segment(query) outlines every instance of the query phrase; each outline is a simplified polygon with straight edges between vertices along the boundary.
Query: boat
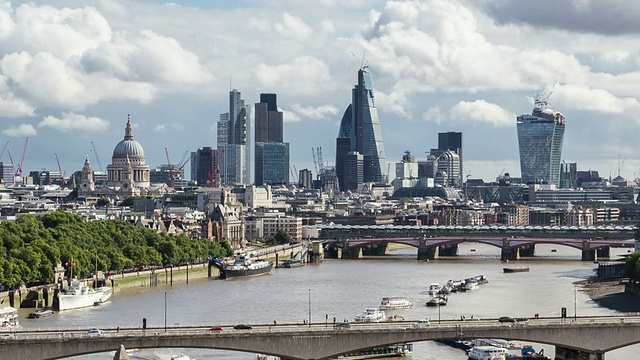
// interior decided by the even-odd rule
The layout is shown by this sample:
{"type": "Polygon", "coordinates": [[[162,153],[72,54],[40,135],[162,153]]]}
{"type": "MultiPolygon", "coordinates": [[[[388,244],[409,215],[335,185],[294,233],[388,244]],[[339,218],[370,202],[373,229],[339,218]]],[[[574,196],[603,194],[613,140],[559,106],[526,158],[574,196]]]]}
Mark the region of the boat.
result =
{"type": "Polygon", "coordinates": [[[476,280],[472,279],[468,279],[465,281],[464,290],[467,290],[465,291],[475,290],[479,288],[478,282],[476,280]]]}
{"type": "Polygon", "coordinates": [[[171,356],[170,360],[191,360],[191,359],[188,355],[182,354],[179,354],[171,356]]]}
{"type": "Polygon", "coordinates": [[[369,348],[361,350],[356,352],[338,356],[337,360],[361,360],[379,358],[410,356],[413,350],[413,343],[398,343],[392,345],[369,348]]]}
{"type": "Polygon", "coordinates": [[[506,273],[526,272],[527,272],[531,269],[529,267],[525,266],[517,266],[515,267],[507,267],[503,268],[503,272],[506,273]]]}
{"type": "Polygon", "coordinates": [[[513,355],[509,354],[506,359],[509,360],[550,360],[550,358],[544,355],[544,350],[542,349],[537,353],[534,348],[530,345],[521,346],[520,355],[513,355]]]}
{"type": "Polygon", "coordinates": [[[304,266],[304,262],[303,259],[286,259],[285,261],[284,259],[283,266],[284,268],[288,268],[304,266]]]}
{"type": "Polygon", "coordinates": [[[367,308],[364,312],[355,316],[355,322],[378,322],[383,321],[387,318],[385,312],[377,308],[367,308]]]}
{"type": "Polygon", "coordinates": [[[0,331],[11,331],[15,330],[19,327],[18,312],[16,308],[9,306],[0,309],[0,331]]]}
{"type": "Polygon", "coordinates": [[[412,307],[412,303],[407,298],[403,297],[384,297],[381,302],[379,309],[383,310],[387,310],[404,309],[412,307]]]}
{"type": "Polygon", "coordinates": [[[488,346],[475,346],[468,350],[467,355],[469,360],[506,360],[508,353],[507,349],[499,347],[487,345],[488,346]]]}
{"type": "Polygon", "coordinates": [[[431,295],[436,295],[440,291],[441,287],[439,283],[433,283],[429,285],[428,293],[431,295]]]}
{"type": "Polygon", "coordinates": [[[263,275],[268,273],[272,270],[273,263],[265,260],[254,260],[246,255],[238,255],[235,259],[233,265],[228,265],[224,266],[224,278],[241,277],[263,275]]]}
{"type": "Polygon", "coordinates": [[[87,307],[106,302],[109,300],[113,292],[112,288],[106,286],[102,286],[94,289],[87,285],[86,283],[74,278],[71,282],[70,286],[64,289],[58,293],[57,302],[58,311],[64,311],[72,309],[87,307]]]}
{"type": "Polygon", "coordinates": [[[28,318],[34,319],[37,318],[46,317],[51,315],[55,313],[50,309],[42,309],[37,311],[29,313],[28,318]]]}
{"type": "Polygon", "coordinates": [[[456,339],[447,339],[435,340],[435,341],[452,347],[455,348],[467,351],[473,347],[474,347],[474,343],[467,339],[463,339],[460,338],[456,339]]]}
{"type": "Polygon", "coordinates": [[[448,296],[443,294],[438,294],[426,302],[426,306],[444,306],[447,304],[448,300],[448,296]]]}

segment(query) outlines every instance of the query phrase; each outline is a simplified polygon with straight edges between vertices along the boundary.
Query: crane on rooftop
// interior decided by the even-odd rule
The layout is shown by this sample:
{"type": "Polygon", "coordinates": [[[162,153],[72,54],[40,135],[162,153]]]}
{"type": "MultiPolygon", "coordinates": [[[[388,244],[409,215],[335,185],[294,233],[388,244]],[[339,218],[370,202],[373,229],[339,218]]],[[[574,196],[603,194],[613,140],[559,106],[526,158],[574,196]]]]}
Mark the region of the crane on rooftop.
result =
{"type": "Polygon", "coordinates": [[[22,182],[23,165],[25,157],[28,141],[29,138],[27,137],[24,144],[22,156],[20,163],[19,163],[15,173],[15,178],[19,179],[21,185],[23,181],[22,182]]]}
{"type": "MultiPolygon", "coordinates": [[[[103,186],[105,187],[106,191],[106,199],[105,212],[105,216],[108,220],[109,214],[110,192],[110,190],[108,186],[108,176],[103,177],[103,186]]],[[[103,174],[104,176],[104,173],[98,154],[97,150],[95,146],[94,142],[91,142],[92,147],[99,169],[103,174]]]]}
{"type": "Polygon", "coordinates": [[[59,171],[60,173],[61,185],[61,189],[64,189],[65,187],[65,179],[63,171],[61,167],[57,153],[54,153],[59,171]]]}
{"type": "Polygon", "coordinates": [[[216,179],[216,177],[218,174],[220,163],[226,150],[222,149],[217,159],[215,166],[212,173],[210,171],[209,175],[208,184],[209,187],[213,187],[216,179]]]}
{"type": "Polygon", "coordinates": [[[4,154],[7,147],[9,143],[9,139],[5,144],[1,152],[0,153],[0,162],[1,160],[1,159],[4,154]]]}

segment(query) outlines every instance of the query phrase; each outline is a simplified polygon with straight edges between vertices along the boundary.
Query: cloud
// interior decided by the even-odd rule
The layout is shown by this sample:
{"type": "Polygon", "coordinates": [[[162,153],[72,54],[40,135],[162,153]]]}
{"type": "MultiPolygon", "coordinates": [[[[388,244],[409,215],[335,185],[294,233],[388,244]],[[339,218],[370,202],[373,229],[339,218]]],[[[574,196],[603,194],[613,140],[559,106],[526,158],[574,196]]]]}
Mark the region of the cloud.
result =
{"type": "Polygon", "coordinates": [[[330,119],[334,117],[340,110],[334,106],[330,105],[324,105],[316,107],[309,106],[305,107],[297,103],[292,105],[292,112],[302,117],[313,119],[330,119]]]}
{"type": "Polygon", "coordinates": [[[510,126],[515,126],[516,115],[510,113],[498,105],[490,103],[484,100],[477,100],[472,102],[461,101],[452,107],[449,111],[449,117],[451,121],[458,123],[470,123],[491,125],[495,127],[510,126]]]}
{"type": "Polygon", "coordinates": [[[30,124],[22,123],[21,125],[15,126],[10,127],[2,131],[3,134],[9,137],[15,137],[13,138],[23,137],[34,136],[37,134],[37,130],[30,124]]]}
{"type": "Polygon", "coordinates": [[[283,122],[288,123],[296,123],[301,121],[301,117],[297,114],[294,112],[286,110],[282,110],[283,114],[283,122]]]}
{"type": "Polygon", "coordinates": [[[640,104],[636,98],[626,97],[620,98],[608,91],[591,87],[586,85],[570,84],[555,87],[550,101],[558,104],[564,108],[569,109],[575,109],[583,111],[593,111],[605,113],[621,114],[627,112],[637,113],[640,109],[640,104]]]}
{"type": "Polygon", "coordinates": [[[38,125],[38,127],[48,127],[63,132],[73,131],[88,132],[101,132],[107,130],[110,124],[108,120],[103,119],[99,117],[87,117],[83,115],[76,114],[72,112],[62,114],[62,118],[57,118],[53,116],[46,116],[38,125]]]}
{"type": "Polygon", "coordinates": [[[312,95],[322,91],[331,91],[334,87],[330,74],[329,68],[325,62],[314,57],[305,55],[294,58],[291,62],[278,65],[272,65],[260,64],[255,67],[253,72],[258,81],[266,88],[275,89],[286,89],[290,93],[295,93],[299,95],[312,95]]]}
{"type": "Polygon", "coordinates": [[[163,133],[169,131],[180,131],[184,128],[182,124],[167,124],[163,123],[155,126],[154,129],[157,132],[163,133]]]}
{"type": "Polygon", "coordinates": [[[608,35],[635,34],[640,33],[640,3],[626,0],[542,0],[523,2],[516,2],[508,0],[494,0],[485,2],[484,10],[500,24],[527,24],[537,27],[560,29],[577,32],[599,33],[608,35]]]}
{"type": "Polygon", "coordinates": [[[311,34],[312,30],[301,18],[293,16],[286,12],[282,15],[282,21],[275,24],[275,28],[278,33],[283,36],[293,38],[302,41],[304,40],[311,34]]]}

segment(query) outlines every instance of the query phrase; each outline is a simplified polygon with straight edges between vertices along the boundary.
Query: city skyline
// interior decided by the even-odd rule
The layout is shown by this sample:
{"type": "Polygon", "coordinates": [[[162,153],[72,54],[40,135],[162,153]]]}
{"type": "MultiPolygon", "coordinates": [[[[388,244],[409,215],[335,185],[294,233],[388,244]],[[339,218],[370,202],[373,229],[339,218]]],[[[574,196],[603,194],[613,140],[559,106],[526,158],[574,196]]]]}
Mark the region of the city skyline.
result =
{"type": "MultiPolygon", "coordinates": [[[[216,146],[216,124],[220,114],[228,111],[228,92],[236,87],[248,104],[258,103],[260,93],[277,93],[284,117],[284,141],[290,143],[291,164],[298,169],[314,169],[309,147],[323,147],[325,159],[335,159],[335,140],[343,109],[349,104],[354,72],[367,64],[375,81],[376,102],[387,161],[394,165],[408,149],[420,160],[427,158],[425,152],[437,146],[439,132],[464,133],[464,170],[472,178],[494,179],[503,170],[516,177],[520,173],[515,116],[530,111],[536,93],[547,97],[551,108],[560,110],[568,119],[561,160],[578,163],[578,170],[599,170],[603,177],[616,176],[621,159],[621,174],[631,180],[640,169],[640,161],[635,155],[635,135],[640,129],[637,81],[640,46],[633,37],[640,31],[638,6],[621,1],[614,7],[595,2],[549,1],[515,6],[509,1],[318,1],[312,6],[296,1],[185,1],[76,0],[0,1],[0,115],[3,119],[0,142],[11,141],[7,147],[16,163],[20,159],[26,135],[30,137],[23,170],[56,169],[56,152],[67,176],[82,168],[87,153],[93,167],[98,171],[91,145],[94,141],[104,167],[130,113],[137,140],[144,146],[148,164],[154,168],[166,163],[165,146],[176,163],[184,151],[216,146]]],[[[6,152],[0,160],[9,161],[6,152]]]]}

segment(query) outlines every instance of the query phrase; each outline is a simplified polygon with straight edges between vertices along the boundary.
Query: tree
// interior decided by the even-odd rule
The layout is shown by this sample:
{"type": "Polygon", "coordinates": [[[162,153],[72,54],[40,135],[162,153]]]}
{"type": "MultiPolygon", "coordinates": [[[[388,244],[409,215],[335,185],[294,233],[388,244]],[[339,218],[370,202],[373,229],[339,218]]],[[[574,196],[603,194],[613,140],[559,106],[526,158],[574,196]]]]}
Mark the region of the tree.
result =
{"type": "Polygon", "coordinates": [[[275,239],[276,244],[290,244],[292,239],[290,234],[281,228],[274,236],[274,241],[275,239]]]}

